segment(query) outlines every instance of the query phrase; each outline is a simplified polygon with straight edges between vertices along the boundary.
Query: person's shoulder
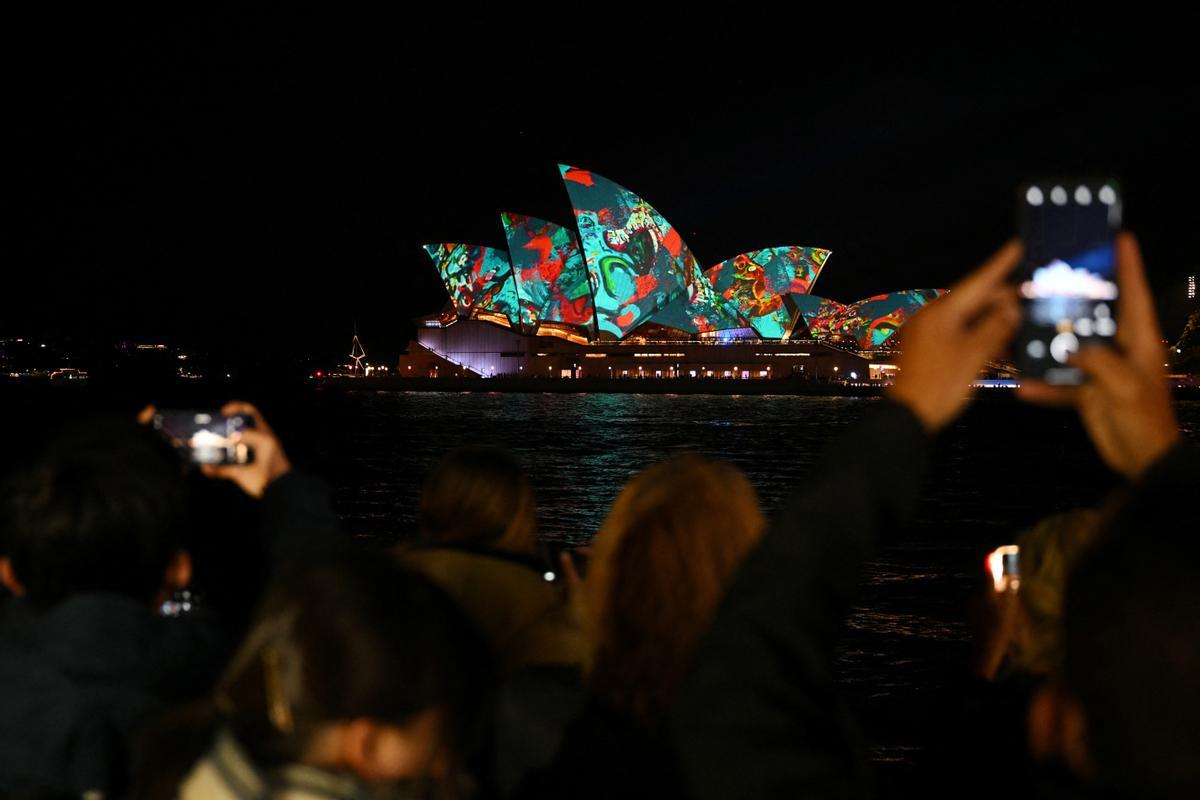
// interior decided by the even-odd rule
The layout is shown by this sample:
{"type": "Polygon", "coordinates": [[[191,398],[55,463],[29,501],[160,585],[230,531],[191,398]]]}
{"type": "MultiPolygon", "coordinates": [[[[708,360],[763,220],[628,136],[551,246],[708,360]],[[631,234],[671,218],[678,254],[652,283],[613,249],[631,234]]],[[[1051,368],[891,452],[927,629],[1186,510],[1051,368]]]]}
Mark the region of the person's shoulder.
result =
{"type": "Polygon", "coordinates": [[[8,648],[0,641],[0,709],[0,795],[9,785],[51,787],[64,792],[78,787],[105,786],[122,772],[130,740],[140,724],[163,709],[163,704],[152,695],[123,683],[113,668],[105,679],[94,672],[72,670],[53,649],[23,639],[19,648],[8,648]]]}
{"type": "Polygon", "coordinates": [[[485,586],[491,591],[551,598],[555,596],[555,588],[546,581],[544,574],[545,570],[534,557],[483,548],[443,546],[406,547],[399,555],[401,561],[410,565],[437,581],[441,579],[468,581],[475,586],[485,586]]]}
{"type": "Polygon", "coordinates": [[[151,607],[119,595],[103,593],[89,593],[73,596],[44,611],[36,611],[19,601],[5,611],[0,627],[0,669],[15,676],[14,681],[77,686],[79,691],[109,698],[112,704],[139,707],[153,705],[159,697],[188,698],[199,684],[206,685],[216,670],[209,665],[221,648],[222,632],[211,615],[198,614],[176,619],[160,617],[151,607]]]}

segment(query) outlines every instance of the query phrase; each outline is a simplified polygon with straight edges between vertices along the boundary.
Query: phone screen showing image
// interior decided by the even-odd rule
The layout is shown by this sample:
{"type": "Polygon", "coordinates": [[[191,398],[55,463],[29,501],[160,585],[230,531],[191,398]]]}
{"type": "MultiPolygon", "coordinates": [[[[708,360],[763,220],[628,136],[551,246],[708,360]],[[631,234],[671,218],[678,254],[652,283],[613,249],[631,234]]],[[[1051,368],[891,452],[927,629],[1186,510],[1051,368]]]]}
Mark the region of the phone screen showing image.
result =
{"type": "Polygon", "coordinates": [[[1121,224],[1121,198],[1115,180],[1047,180],[1027,184],[1019,190],[1019,227],[1024,246],[1024,260],[1019,289],[1023,308],[1022,329],[1016,344],[1016,357],[1023,376],[1059,385],[1081,384],[1082,372],[1068,363],[1071,355],[1087,344],[1111,344],[1117,328],[1116,305],[1118,290],[1115,274],[1115,236],[1121,224]]]}
{"type": "Polygon", "coordinates": [[[173,446],[185,453],[191,462],[199,464],[245,464],[253,461],[253,451],[237,439],[236,434],[245,429],[254,427],[254,420],[246,415],[224,416],[214,411],[192,410],[164,410],[155,414],[152,424],[173,446]]]}

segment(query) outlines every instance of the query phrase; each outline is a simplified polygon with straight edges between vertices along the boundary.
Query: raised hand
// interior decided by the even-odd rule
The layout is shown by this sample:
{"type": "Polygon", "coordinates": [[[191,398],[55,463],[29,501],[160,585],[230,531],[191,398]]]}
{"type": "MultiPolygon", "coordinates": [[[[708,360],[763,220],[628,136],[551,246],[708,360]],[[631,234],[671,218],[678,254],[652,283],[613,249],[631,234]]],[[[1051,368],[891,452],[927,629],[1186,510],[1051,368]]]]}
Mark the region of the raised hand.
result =
{"type": "Polygon", "coordinates": [[[200,467],[205,476],[233,481],[250,496],[260,499],[270,483],[287,473],[292,468],[281,444],[256,407],[246,402],[232,401],[221,408],[221,415],[245,414],[253,418],[256,427],[244,429],[236,435],[255,452],[252,463],[242,465],[234,464],[225,465],[205,464],[200,467]]]}
{"type": "Polygon", "coordinates": [[[949,424],[968,404],[971,394],[970,385],[986,362],[1001,353],[1019,323],[1019,310],[1014,290],[1006,285],[1006,277],[1021,259],[1022,247],[1014,241],[1006,244],[985,263],[954,286],[947,295],[933,301],[903,326],[903,354],[899,362],[900,372],[888,393],[892,400],[908,407],[929,432],[937,431],[949,424]]]}

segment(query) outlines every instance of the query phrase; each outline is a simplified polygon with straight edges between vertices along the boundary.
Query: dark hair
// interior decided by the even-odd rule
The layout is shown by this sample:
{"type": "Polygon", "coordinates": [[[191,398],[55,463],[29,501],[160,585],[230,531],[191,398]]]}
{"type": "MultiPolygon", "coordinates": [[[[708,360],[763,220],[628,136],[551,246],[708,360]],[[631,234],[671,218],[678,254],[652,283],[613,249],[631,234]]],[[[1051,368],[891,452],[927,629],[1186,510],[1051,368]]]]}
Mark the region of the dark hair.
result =
{"type": "Polygon", "coordinates": [[[114,592],[149,603],[161,587],[167,565],[180,547],[184,489],[179,461],[152,433],[129,421],[104,418],[69,426],[56,435],[28,468],[14,475],[6,491],[9,520],[3,548],[31,602],[45,608],[79,592],[114,592]]]}
{"type": "Polygon", "coordinates": [[[588,577],[584,584],[585,628],[588,640],[588,681],[593,691],[612,706],[648,726],[656,725],[685,679],[696,646],[743,559],[758,544],[765,526],[757,494],[743,472],[733,465],[687,453],[651,465],[632,478],[620,492],[595,539],[588,577]]]}
{"type": "Polygon", "coordinates": [[[492,680],[492,657],[478,631],[452,601],[427,579],[371,553],[346,553],[314,563],[299,564],[282,573],[269,590],[249,632],[218,688],[217,709],[227,718],[245,749],[263,766],[295,760],[316,726],[362,716],[402,725],[431,707],[443,710],[451,751],[462,755],[474,747],[483,730],[483,712],[492,680]]]}
{"type": "Polygon", "coordinates": [[[519,464],[506,451],[484,447],[467,447],[452,452],[438,463],[426,481],[418,504],[417,523],[423,537],[436,542],[484,544],[516,552],[534,552],[536,548],[536,503],[532,486],[519,464]]]}
{"type": "Polygon", "coordinates": [[[1143,491],[1116,516],[1106,533],[1082,557],[1069,577],[1064,613],[1064,683],[1082,705],[1086,719],[1088,751],[1103,787],[1133,796],[1164,798],[1200,796],[1200,629],[1200,583],[1195,575],[1200,558],[1199,520],[1189,504],[1194,487],[1180,482],[1167,482],[1143,491]]]}

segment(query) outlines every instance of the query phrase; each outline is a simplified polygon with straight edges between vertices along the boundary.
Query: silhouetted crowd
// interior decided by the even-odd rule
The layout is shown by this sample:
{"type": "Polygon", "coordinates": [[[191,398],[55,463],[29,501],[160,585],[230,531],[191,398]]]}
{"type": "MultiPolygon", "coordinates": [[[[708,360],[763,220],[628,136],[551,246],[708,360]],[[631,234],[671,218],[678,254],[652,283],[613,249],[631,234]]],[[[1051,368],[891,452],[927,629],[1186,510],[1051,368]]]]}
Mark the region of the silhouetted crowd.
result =
{"type": "MultiPolygon", "coordinates": [[[[838,690],[834,654],[866,560],[919,502],[933,441],[971,402],[966,388],[986,361],[1002,353],[1020,323],[1016,295],[1006,282],[1021,253],[1012,243],[907,323],[899,376],[884,398],[834,441],[778,514],[765,518],[753,486],[736,467],[695,455],[676,456],[645,468],[622,489],[589,548],[548,553],[537,536],[534,488],[505,452],[472,447],[448,454],[427,478],[415,513],[421,537],[388,551],[355,544],[339,532],[324,484],[296,469],[256,407],[232,402],[221,413],[249,415],[256,424],[241,435],[256,455],[251,464],[206,466],[193,475],[141,419],[68,426],[5,483],[0,523],[0,795],[13,797],[260,798],[867,797],[879,793],[856,721],[838,690]]],[[[1019,536],[1020,572],[986,590],[973,660],[931,722],[948,730],[921,764],[929,795],[1200,798],[1200,527],[1195,524],[1200,457],[1182,443],[1163,369],[1162,344],[1136,241],[1125,234],[1117,240],[1120,329],[1115,348],[1085,349],[1074,360],[1088,378],[1083,387],[1021,386],[1025,400],[1075,407],[1102,460],[1127,481],[1103,506],[1047,518],[1019,536]]]]}

